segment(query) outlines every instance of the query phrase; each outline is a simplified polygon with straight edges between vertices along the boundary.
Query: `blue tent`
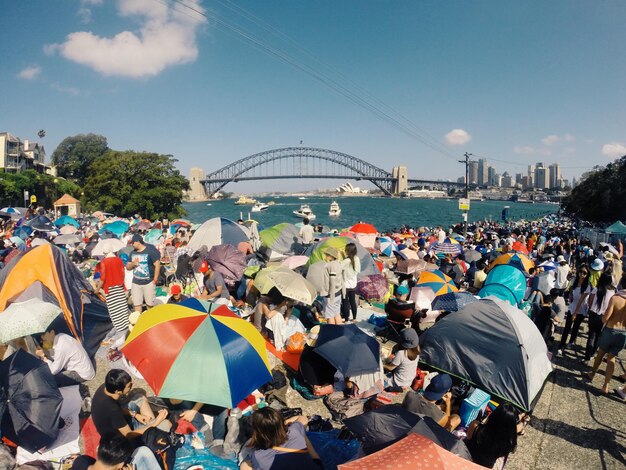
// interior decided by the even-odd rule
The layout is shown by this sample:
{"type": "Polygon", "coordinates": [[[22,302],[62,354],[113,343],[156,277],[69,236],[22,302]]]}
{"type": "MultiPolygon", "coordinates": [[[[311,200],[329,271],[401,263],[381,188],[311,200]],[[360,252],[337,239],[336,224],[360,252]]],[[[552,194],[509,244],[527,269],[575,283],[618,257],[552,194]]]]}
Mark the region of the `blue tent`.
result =
{"type": "Polygon", "coordinates": [[[129,230],[130,224],[121,220],[117,221],[113,222],[106,225],[101,229],[100,228],[99,234],[103,234],[106,230],[107,231],[114,233],[119,239],[122,235],[129,230]]]}
{"type": "Polygon", "coordinates": [[[73,217],[66,215],[59,217],[54,223],[57,227],[61,227],[67,225],[72,225],[77,228],[79,229],[80,225],[73,217]]]}
{"type": "Polygon", "coordinates": [[[488,275],[483,288],[479,291],[478,296],[482,298],[492,295],[502,300],[508,301],[514,306],[519,306],[522,302],[524,298],[526,290],[526,278],[522,272],[514,266],[506,265],[498,265],[491,270],[488,275]]]}

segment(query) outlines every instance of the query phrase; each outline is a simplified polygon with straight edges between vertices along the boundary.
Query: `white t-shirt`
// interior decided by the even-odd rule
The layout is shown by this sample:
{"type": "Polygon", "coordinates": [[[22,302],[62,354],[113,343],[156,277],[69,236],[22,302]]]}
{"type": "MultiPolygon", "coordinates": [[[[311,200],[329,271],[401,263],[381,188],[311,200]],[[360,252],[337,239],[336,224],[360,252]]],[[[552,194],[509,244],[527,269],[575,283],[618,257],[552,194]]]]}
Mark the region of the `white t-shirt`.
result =
{"type": "Polygon", "coordinates": [[[357,286],[357,277],[361,270],[361,266],[360,259],[356,255],[354,261],[354,267],[353,269],[351,259],[347,258],[342,261],[343,269],[343,273],[344,285],[346,289],[355,289],[357,286]]]}
{"type": "Polygon", "coordinates": [[[392,373],[391,380],[392,386],[401,387],[409,387],[415,378],[419,359],[419,354],[415,360],[410,360],[407,356],[406,350],[399,350],[392,361],[392,364],[397,366],[392,373]]]}
{"type": "Polygon", "coordinates": [[[53,345],[53,359],[45,361],[48,365],[53,375],[57,374],[63,370],[72,371],[76,372],[80,377],[86,380],[91,380],[95,375],[95,371],[92,363],[83,347],[75,338],[63,333],[55,334],[53,345]]]}
{"type": "Polygon", "coordinates": [[[588,309],[600,315],[603,315],[608,307],[611,297],[615,294],[615,290],[607,290],[601,305],[598,304],[597,288],[594,288],[591,293],[594,294],[593,302],[588,309]]]}
{"type": "Polygon", "coordinates": [[[300,230],[299,234],[302,239],[304,244],[310,244],[313,242],[314,238],[314,231],[312,226],[310,225],[303,225],[300,230]]]}

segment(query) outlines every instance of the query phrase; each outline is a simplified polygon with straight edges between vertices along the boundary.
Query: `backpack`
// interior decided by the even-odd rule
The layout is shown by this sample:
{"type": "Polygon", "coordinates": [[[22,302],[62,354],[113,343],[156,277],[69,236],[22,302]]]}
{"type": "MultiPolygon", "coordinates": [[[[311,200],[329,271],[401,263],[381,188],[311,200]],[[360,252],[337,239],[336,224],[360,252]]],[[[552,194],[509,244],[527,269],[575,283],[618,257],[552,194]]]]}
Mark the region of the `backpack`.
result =
{"type": "Polygon", "coordinates": [[[176,457],[176,451],[184,442],[184,437],[173,433],[169,433],[155,427],[151,427],[145,431],[141,438],[143,442],[154,454],[159,464],[163,470],[173,470],[176,457]]]}

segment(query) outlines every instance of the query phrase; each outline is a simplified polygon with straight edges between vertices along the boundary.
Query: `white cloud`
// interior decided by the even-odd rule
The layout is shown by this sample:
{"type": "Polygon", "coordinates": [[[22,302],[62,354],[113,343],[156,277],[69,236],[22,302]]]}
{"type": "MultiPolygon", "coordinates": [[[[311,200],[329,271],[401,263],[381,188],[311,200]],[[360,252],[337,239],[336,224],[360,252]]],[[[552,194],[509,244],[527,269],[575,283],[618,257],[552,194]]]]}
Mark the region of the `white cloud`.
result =
{"type": "Polygon", "coordinates": [[[39,66],[27,66],[18,73],[17,77],[21,79],[32,80],[36,78],[40,75],[41,71],[41,67],[39,66]]]}
{"type": "Polygon", "coordinates": [[[626,155],[626,144],[621,142],[614,142],[616,141],[603,145],[602,149],[602,153],[606,156],[613,158],[620,157],[626,155]]]}
{"type": "Polygon", "coordinates": [[[560,139],[561,138],[557,135],[548,135],[542,139],[542,141],[546,146],[550,146],[559,141],[560,139]]]}
{"type": "Polygon", "coordinates": [[[86,24],[92,21],[92,7],[101,5],[103,2],[103,0],[80,0],[80,4],[79,9],[77,13],[82,22],[86,24]]]}
{"type": "Polygon", "coordinates": [[[444,136],[445,140],[448,145],[463,145],[471,141],[472,137],[468,132],[462,129],[453,129],[448,133],[444,136]]]}
{"type": "Polygon", "coordinates": [[[79,89],[75,87],[65,86],[58,83],[53,83],[49,85],[51,86],[51,88],[61,93],[70,95],[71,96],[79,96],[82,94],[80,89],[79,89]]]}
{"type": "MultiPolygon", "coordinates": [[[[139,32],[123,31],[112,37],[101,37],[87,31],[75,32],[68,35],[64,43],[44,46],[44,51],[48,54],[58,53],[67,59],[90,68],[107,76],[119,76],[137,78],[157,75],[167,67],[192,62],[197,58],[198,52],[196,41],[196,34],[201,24],[205,21],[203,17],[188,10],[178,11],[168,5],[150,0],[118,0],[118,12],[120,16],[137,18],[140,24],[139,32]]],[[[197,0],[187,0],[185,3],[197,10],[204,11],[197,0]]]]}
{"type": "Polygon", "coordinates": [[[530,146],[513,146],[513,152],[517,154],[524,155],[533,155],[548,156],[552,153],[549,149],[541,148],[537,148],[530,146]]]}
{"type": "Polygon", "coordinates": [[[576,140],[574,136],[570,134],[564,134],[563,139],[564,141],[568,142],[572,142],[576,140]]]}
{"type": "Polygon", "coordinates": [[[536,153],[536,151],[533,147],[529,146],[517,146],[513,147],[513,153],[519,154],[532,155],[536,153]]]}

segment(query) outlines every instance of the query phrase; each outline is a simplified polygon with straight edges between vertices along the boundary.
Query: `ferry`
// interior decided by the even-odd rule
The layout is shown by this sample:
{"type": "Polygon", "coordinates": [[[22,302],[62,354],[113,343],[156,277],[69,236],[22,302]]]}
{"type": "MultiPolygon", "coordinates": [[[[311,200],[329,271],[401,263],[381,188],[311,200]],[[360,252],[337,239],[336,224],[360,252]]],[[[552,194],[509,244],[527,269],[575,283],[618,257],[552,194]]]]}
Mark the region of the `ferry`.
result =
{"type": "Polygon", "coordinates": [[[329,216],[339,216],[341,213],[341,209],[337,202],[335,201],[333,201],[330,206],[329,211],[329,216]]]}
{"type": "Polygon", "coordinates": [[[267,210],[269,207],[270,206],[266,203],[260,202],[256,202],[253,206],[251,210],[253,212],[259,212],[267,210]]]}
{"type": "Polygon", "coordinates": [[[256,204],[257,202],[257,200],[256,199],[250,198],[244,195],[243,195],[239,197],[239,198],[235,203],[235,205],[245,205],[256,204]]]}
{"type": "Polygon", "coordinates": [[[310,208],[308,204],[302,204],[298,210],[293,212],[294,215],[301,218],[306,218],[310,220],[314,220],[316,217],[315,215],[310,208]]]}

